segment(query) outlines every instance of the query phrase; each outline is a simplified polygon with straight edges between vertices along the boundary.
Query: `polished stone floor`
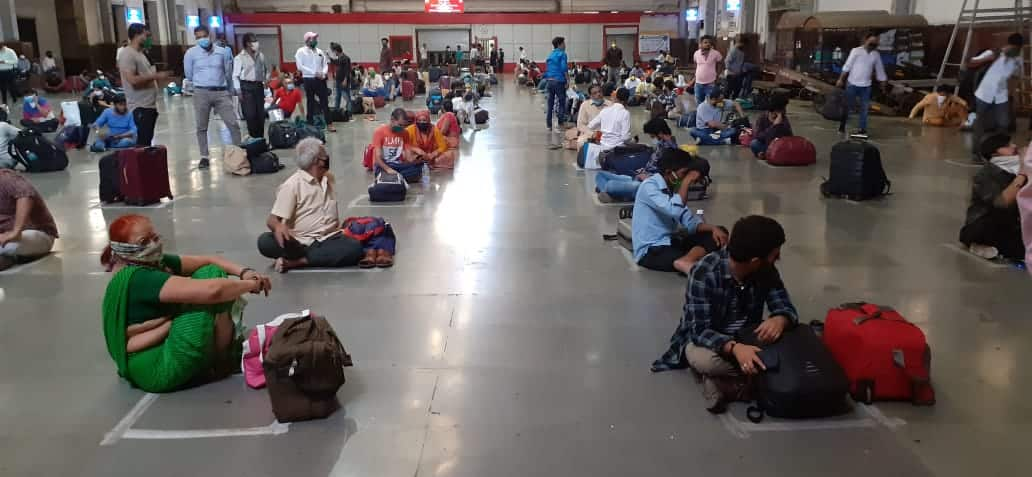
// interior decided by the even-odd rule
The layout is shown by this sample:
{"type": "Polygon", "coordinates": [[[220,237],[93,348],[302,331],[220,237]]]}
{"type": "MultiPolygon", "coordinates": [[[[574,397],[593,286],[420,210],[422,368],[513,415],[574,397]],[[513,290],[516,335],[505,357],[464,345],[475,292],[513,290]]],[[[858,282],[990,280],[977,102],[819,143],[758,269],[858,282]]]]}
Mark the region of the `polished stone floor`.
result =
{"type": "MultiPolygon", "coordinates": [[[[278,183],[292,172],[242,178],[194,168],[197,157],[189,99],[164,99],[157,138],[169,147],[175,201],[157,208],[130,209],[98,206],[96,156],[76,151],[67,172],[31,176],[57,217],[62,237],[51,257],[0,275],[0,476],[327,476],[408,477],[755,475],[812,476],[1017,476],[1032,466],[1028,429],[1032,421],[1032,366],[1017,364],[1032,352],[1030,279],[1023,271],[978,260],[955,247],[974,169],[965,162],[966,134],[929,129],[897,119],[876,118],[870,126],[893,183],[893,195],[882,201],[854,203],[821,199],[818,188],[836,132],[803,104],[792,104],[794,130],[811,138],[820,150],[817,168],[770,169],[739,147],[704,148],[716,178],[711,199],[698,205],[709,221],[730,225],[743,214],[773,215],[788,229],[781,270],[804,320],[821,318],[830,306],[861,299],[894,306],[925,330],[932,346],[938,405],[924,409],[890,402],[833,420],[750,424],[739,406],[720,419],[706,413],[698,387],[687,372],[649,373],[679,319],[685,281],[676,276],[638,270],[623,251],[600,237],[615,230],[617,209],[592,200],[592,173],[575,170],[573,152],[548,150],[540,97],[507,83],[483,103],[493,116],[490,128],[465,134],[458,170],[436,175],[403,207],[370,207],[365,198],[369,180],[359,156],[377,123],[358,120],[328,139],[344,215],[382,215],[391,220],[400,239],[396,267],[386,271],[294,272],[273,277],[272,297],[251,299],[246,321],[259,324],[287,311],[309,308],[327,315],[356,361],[340,394],[344,409],[327,420],[276,426],[264,392],[248,390],[239,377],[180,393],[150,397],[120,381],[104,348],[99,314],[107,276],[97,264],[107,223],[122,213],[141,212],[152,218],[171,252],[221,255],[264,270],[270,265],[254,249],[278,183]]],[[[646,112],[637,108],[633,128],[639,132],[646,112]]]]}

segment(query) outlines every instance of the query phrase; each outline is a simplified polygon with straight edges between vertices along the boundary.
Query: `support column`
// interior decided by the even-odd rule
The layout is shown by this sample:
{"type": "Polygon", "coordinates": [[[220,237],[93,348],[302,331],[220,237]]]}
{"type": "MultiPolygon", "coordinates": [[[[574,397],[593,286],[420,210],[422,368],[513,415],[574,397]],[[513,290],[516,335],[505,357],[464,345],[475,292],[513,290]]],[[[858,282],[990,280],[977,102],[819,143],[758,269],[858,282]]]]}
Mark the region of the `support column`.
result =
{"type": "Polygon", "coordinates": [[[20,37],[18,32],[15,0],[0,0],[0,41],[6,42],[19,40],[20,37]]]}

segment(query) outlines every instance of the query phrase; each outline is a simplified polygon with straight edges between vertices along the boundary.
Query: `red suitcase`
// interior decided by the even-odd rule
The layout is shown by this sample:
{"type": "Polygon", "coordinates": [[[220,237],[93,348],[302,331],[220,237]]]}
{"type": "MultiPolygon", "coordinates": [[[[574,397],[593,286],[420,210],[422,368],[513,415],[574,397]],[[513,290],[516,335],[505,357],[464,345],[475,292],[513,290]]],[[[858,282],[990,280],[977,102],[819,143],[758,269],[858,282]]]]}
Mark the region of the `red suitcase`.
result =
{"type": "Polygon", "coordinates": [[[752,129],[747,129],[742,131],[739,135],[738,139],[740,145],[746,147],[750,147],[753,138],[752,129]]]}
{"type": "Polygon", "coordinates": [[[402,74],[404,74],[404,78],[409,81],[414,82],[418,79],[418,73],[417,71],[413,69],[409,69],[402,74]]]}
{"type": "Polygon", "coordinates": [[[386,98],[383,96],[379,96],[379,95],[373,97],[374,103],[374,105],[376,109],[380,109],[384,108],[386,103],[386,98]]]}
{"type": "Polygon", "coordinates": [[[823,338],[827,347],[845,371],[850,381],[850,393],[857,402],[870,403],[877,400],[907,400],[916,405],[930,405],[935,403],[934,390],[930,382],[930,368],[931,352],[922,330],[891,308],[867,303],[847,303],[829,311],[825,320],[823,338]]]}
{"type": "Polygon", "coordinates": [[[122,170],[120,185],[120,191],[126,204],[139,206],[157,203],[164,197],[172,198],[168,174],[167,151],[163,145],[153,147],[141,147],[119,151],[119,158],[122,170]]]}
{"type": "Polygon", "coordinates": [[[363,165],[366,169],[371,170],[373,169],[374,155],[374,145],[370,144],[366,146],[363,157],[363,165]]]}
{"type": "Polygon", "coordinates": [[[804,166],[811,165],[816,163],[816,150],[813,144],[805,138],[798,136],[789,136],[785,137],[776,138],[769,146],[766,152],[765,157],[768,164],[778,166],[804,166]]]}
{"type": "Polygon", "coordinates": [[[403,80],[401,84],[402,100],[410,100],[414,99],[415,95],[415,86],[413,81],[403,80]]]}

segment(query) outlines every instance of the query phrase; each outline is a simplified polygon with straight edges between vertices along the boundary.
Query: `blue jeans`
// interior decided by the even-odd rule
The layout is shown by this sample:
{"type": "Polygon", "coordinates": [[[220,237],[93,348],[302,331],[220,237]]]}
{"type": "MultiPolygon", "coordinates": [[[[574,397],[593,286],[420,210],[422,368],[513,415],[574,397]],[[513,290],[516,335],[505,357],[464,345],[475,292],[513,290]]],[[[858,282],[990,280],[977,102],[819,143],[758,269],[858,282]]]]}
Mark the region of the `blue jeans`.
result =
{"type": "MultiPolygon", "coordinates": [[[[417,181],[421,179],[423,170],[424,162],[414,162],[410,163],[389,164],[393,169],[409,182],[417,181]]],[[[374,166],[374,176],[378,175],[381,170],[378,166],[374,166]]]]}
{"type": "Polygon", "coordinates": [[[710,93],[716,89],[715,83],[706,84],[702,84],[696,83],[694,89],[696,99],[700,104],[708,98],[710,93]]]}
{"type": "Polygon", "coordinates": [[[90,149],[95,152],[103,152],[109,149],[114,149],[129,148],[136,145],[136,138],[124,138],[116,139],[108,137],[110,138],[99,139],[93,143],[90,149]]]}
{"type": "Polygon", "coordinates": [[[596,187],[600,193],[603,191],[615,199],[629,202],[635,200],[636,193],[641,183],[635,178],[628,176],[616,174],[608,171],[598,171],[595,177],[596,187]]]}
{"type": "Polygon", "coordinates": [[[556,119],[558,123],[563,123],[566,119],[566,86],[565,82],[549,79],[547,81],[548,93],[546,119],[546,124],[550,129],[552,125],[553,112],[557,115],[556,119]]]}
{"type": "Polygon", "coordinates": [[[386,96],[386,91],[382,88],[376,89],[372,89],[366,88],[361,91],[362,95],[366,97],[386,96]]]}
{"type": "Polygon", "coordinates": [[[387,101],[393,101],[396,95],[396,91],[398,84],[396,79],[392,78],[385,82],[386,96],[387,101]]]}
{"type": "Polygon", "coordinates": [[[870,86],[866,87],[862,87],[849,84],[845,90],[846,113],[840,123],[840,129],[844,129],[848,121],[849,111],[852,109],[855,99],[858,99],[860,103],[859,124],[859,129],[866,130],[868,121],[868,115],[872,89],[870,86]]]}
{"type": "Polygon", "coordinates": [[[722,130],[719,130],[711,128],[692,128],[691,133],[692,137],[700,139],[700,145],[705,145],[709,146],[716,145],[726,145],[726,141],[737,136],[737,129],[728,127],[722,130]],[[711,134],[719,132],[719,139],[714,139],[711,134]]]}
{"type": "Polygon", "coordinates": [[[750,148],[757,158],[761,153],[765,153],[768,147],[767,143],[758,139],[753,139],[750,144],[750,148]]]}
{"type": "Polygon", "coordinates": [[[345,106],[345,111],[351,111],[351,93],[350,89],[343,87],[343,80],[337,80],[335,86],[336,93],[335,94],[335,108],[340,109],[341,107],[342,99],[347,99],[345,106]]]}
{"type": "Polygon", "coordinates": [[[681,128],[694,128],[696,124],[696,111],[683,113],[679,119],[678,118],[677,126],[681,128]]]}

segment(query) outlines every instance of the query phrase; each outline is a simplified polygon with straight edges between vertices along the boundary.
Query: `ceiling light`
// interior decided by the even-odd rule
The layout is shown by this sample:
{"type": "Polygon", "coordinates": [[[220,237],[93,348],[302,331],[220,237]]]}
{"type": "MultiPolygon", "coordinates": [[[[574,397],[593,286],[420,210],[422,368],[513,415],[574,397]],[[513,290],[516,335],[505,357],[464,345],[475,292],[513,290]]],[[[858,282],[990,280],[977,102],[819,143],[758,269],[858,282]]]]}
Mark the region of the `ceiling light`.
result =
{"type": "Polygon", "coordinates": [[[642,13],[649,14],[651,14],[655,12],[652,10],[646,10],[642,13]]]}

